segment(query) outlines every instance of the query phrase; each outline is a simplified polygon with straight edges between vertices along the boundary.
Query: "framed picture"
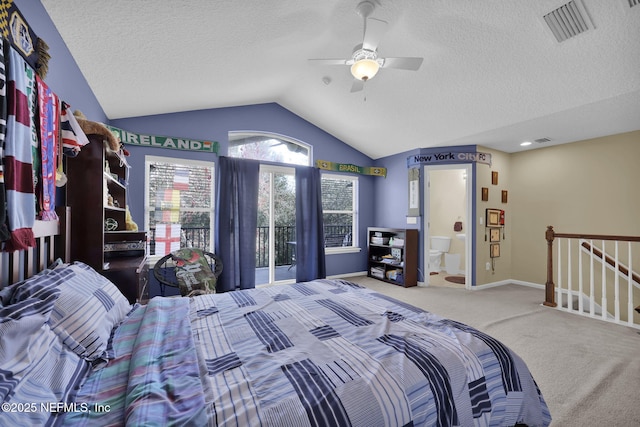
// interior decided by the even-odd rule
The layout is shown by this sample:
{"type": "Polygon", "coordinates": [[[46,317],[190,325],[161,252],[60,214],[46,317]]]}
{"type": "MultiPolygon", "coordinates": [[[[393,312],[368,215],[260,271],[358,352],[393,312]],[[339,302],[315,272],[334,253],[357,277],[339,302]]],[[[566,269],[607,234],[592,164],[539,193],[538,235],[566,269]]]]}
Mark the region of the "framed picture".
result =
{"type": "Polygon", "coordinates": [[[486,187],[482,187],[481,192],[482,190],[481,197],[482,201],[488,201],[489,197],[489,189],[486,187]]]}
{"type": "Polygon", "coordinates": [[[498,172],[496,171],[492,171],[491,175],[491,179],[492,185],[498,185],[498,172]]]}
{"type": "Polygon", "coordinates": [[[502,190],[501,195],[502,203],[507,203],[508,194],[507,190],[502,190]]]}
{"type": "Polygon", "coordinates": [[[491,243],[490,246],[490,256],[491,258],[495,258],[500,257],[500,244],[498,243],[491,243]]]}
{"type": "Polygon", "coordinates": [[[501,210],[497,209],[486,209],[486,226],[489,227],[497,227],[501,226],[500,222],[501,210]]]}
{"type": "Polygon", "coordinates": [[[490,242],[499,242],[500,240],[500,228],[490,228],[490,242]]]}

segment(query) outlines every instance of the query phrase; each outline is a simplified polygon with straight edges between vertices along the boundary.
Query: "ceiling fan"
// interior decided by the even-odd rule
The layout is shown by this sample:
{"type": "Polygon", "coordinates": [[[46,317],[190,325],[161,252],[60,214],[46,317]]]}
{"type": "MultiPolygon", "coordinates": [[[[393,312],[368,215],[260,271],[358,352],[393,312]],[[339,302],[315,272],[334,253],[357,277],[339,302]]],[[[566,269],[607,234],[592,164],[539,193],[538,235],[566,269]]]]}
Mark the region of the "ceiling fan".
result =
{"type": "Polygon", "coordinates": [[[356,13],[362,17],[364,22],[364,31],[363,42],[355,47],[352,57],[348,59],[310,59],[309,61],[322,65],[347,65],[351,67],[351,72],[355,79],[351,88],[351,92],[361,91],[364,87],[364,83],[374,77],[380,68],[390,68],[417,71],[424,60],[420,57],[390,57],[384,58],[378,57],[377,48],[380,41],[387,27],[387,22],[374,18],[369,17],[376,7],[372,1],[366,0],[359,3],[356,8],[356,13]]]}

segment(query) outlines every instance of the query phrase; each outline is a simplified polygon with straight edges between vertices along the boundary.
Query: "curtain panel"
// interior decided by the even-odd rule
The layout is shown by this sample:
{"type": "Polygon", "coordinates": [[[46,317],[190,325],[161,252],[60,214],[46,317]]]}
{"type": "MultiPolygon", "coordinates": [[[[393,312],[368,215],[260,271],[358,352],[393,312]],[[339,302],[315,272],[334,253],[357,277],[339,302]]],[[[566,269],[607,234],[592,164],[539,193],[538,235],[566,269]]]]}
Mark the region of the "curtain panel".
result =
{"type": "Polygon", "coordinates": [[[215,240],[215,247],[216,253],[222,260],[224,269],[217,281],[216,292],[225,292],[240,289],[255,288],[256,247],[257,207],[260,163],[253,160],[219,157],[217,186],[215,240]]]}
{"type": "Polygon", "coordinates": [[[321,189],[321,174],[319,168],[309,167],[296,167],[295,179],[296,183],[296,242],[296,281],[303,282],[326,277],[326,268],[324,244],[324,234],[321,189]]]}

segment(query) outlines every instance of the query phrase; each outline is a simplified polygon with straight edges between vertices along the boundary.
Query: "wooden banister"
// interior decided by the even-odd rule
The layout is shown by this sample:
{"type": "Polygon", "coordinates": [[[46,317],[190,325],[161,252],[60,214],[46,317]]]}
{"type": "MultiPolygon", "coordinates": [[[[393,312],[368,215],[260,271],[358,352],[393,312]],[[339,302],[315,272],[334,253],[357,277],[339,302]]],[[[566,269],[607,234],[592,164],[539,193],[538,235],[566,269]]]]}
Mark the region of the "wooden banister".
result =
{"type": "Polygon", "coordinates": [[[551,307],[555,307],[558,305],[555,301],[555,285],[553,281],[553,242],[555,237],[555,233],[552,226],[548,226],[545,234],[545,238],[547,241],[547,280],[545,284],[545,300],[543,303],[543,305],[551,307]]]}
{"type": "MultiPolygon", "coordinates": [[[[611,266],[615,268],[616,263],[614,259],[609,256],[605,254],[597,248],[593,246],[593,254],[602,260],[604,255],[604,261],[611,266]]],[[[629,269],[622,265],[618,265],[618,271],[627,277],[629,274],[629,269]]],[[[639,284],[640,284],[640,276],[637,274],[632,272],[632,280],[639,284]]],[[[581,246],[590,251],[592,245],[587,242],[583,242],[581,246]]]]}
{"type": "MultiPolygon", "coordinates": [[[[553,242],[555,238],[567,238],[572,239],[595,240],[617,241],[636,242],[640,242],[640,236],[595,235],[591,234],[557,233],[553,230],[553,226],[548,226],[545,234],[545,238],[548,246],[547,251],[547,280],[545,284],[545,300],[542,305],[553,307],[557,306],[555,299],[555,285],[553,281],[553,242]]],[[[604,261],[615,268],[615,260],[604,254],[600,250],[593,248],[593,253],[597,256],[602,259],[604,255],[604,261]]],[[[626,267],[618,265],[618,270],[628,277],[629,271],[626,267]]],[[[632,280],[640,284],[640,276],[632,271],[632,280]]],[[[587,242],[583,242],[582,246],[591,250],[590,246],[587,242]]],[[[634,309],[640,313],[640,305],[634,309]]]]}

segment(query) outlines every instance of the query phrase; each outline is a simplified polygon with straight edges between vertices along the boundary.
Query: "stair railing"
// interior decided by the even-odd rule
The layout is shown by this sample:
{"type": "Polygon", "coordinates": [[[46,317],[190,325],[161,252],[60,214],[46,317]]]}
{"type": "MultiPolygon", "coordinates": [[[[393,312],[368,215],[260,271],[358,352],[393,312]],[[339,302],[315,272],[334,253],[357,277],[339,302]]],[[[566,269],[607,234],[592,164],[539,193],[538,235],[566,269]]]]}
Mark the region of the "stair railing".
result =
{"type": "Polygon", "coordinates": [[[556,233],[552,226],[548,226],[545,235],[547,242],[547,280],[545,286],[545,306],[556,307],[570,312],[629,326],[640,328],[640,315],[633,312],[640,312],[640,275],[633,271],[633,259],[639,264],[640,251],[635,243],[640,242],[640,236],[626,236],[556,233]],[[557,239],[557,271],[554,272],[554,259],[553,246],[557,239]],[[613,254],[607,253],[607,242],[610,249],[613,242],[613,254]],[[596,271],[596,263],[601,266],[599,275],[596,271]],[[577,247],[575,256],[571,249],[577,247]],[[593,241],[600,241],[600,248],[593,241]],[[626,282],[626,293],[622,288],[626,282]],[[586,266],[584,260],[585,256],[587,260],[586,266]],[[565,241],[566,248],[562,248],[565,241]],[[633,248],[637,249],[634,255],[633,248]],[[577,255],[577,264],[574,262],[577,255]]]}

